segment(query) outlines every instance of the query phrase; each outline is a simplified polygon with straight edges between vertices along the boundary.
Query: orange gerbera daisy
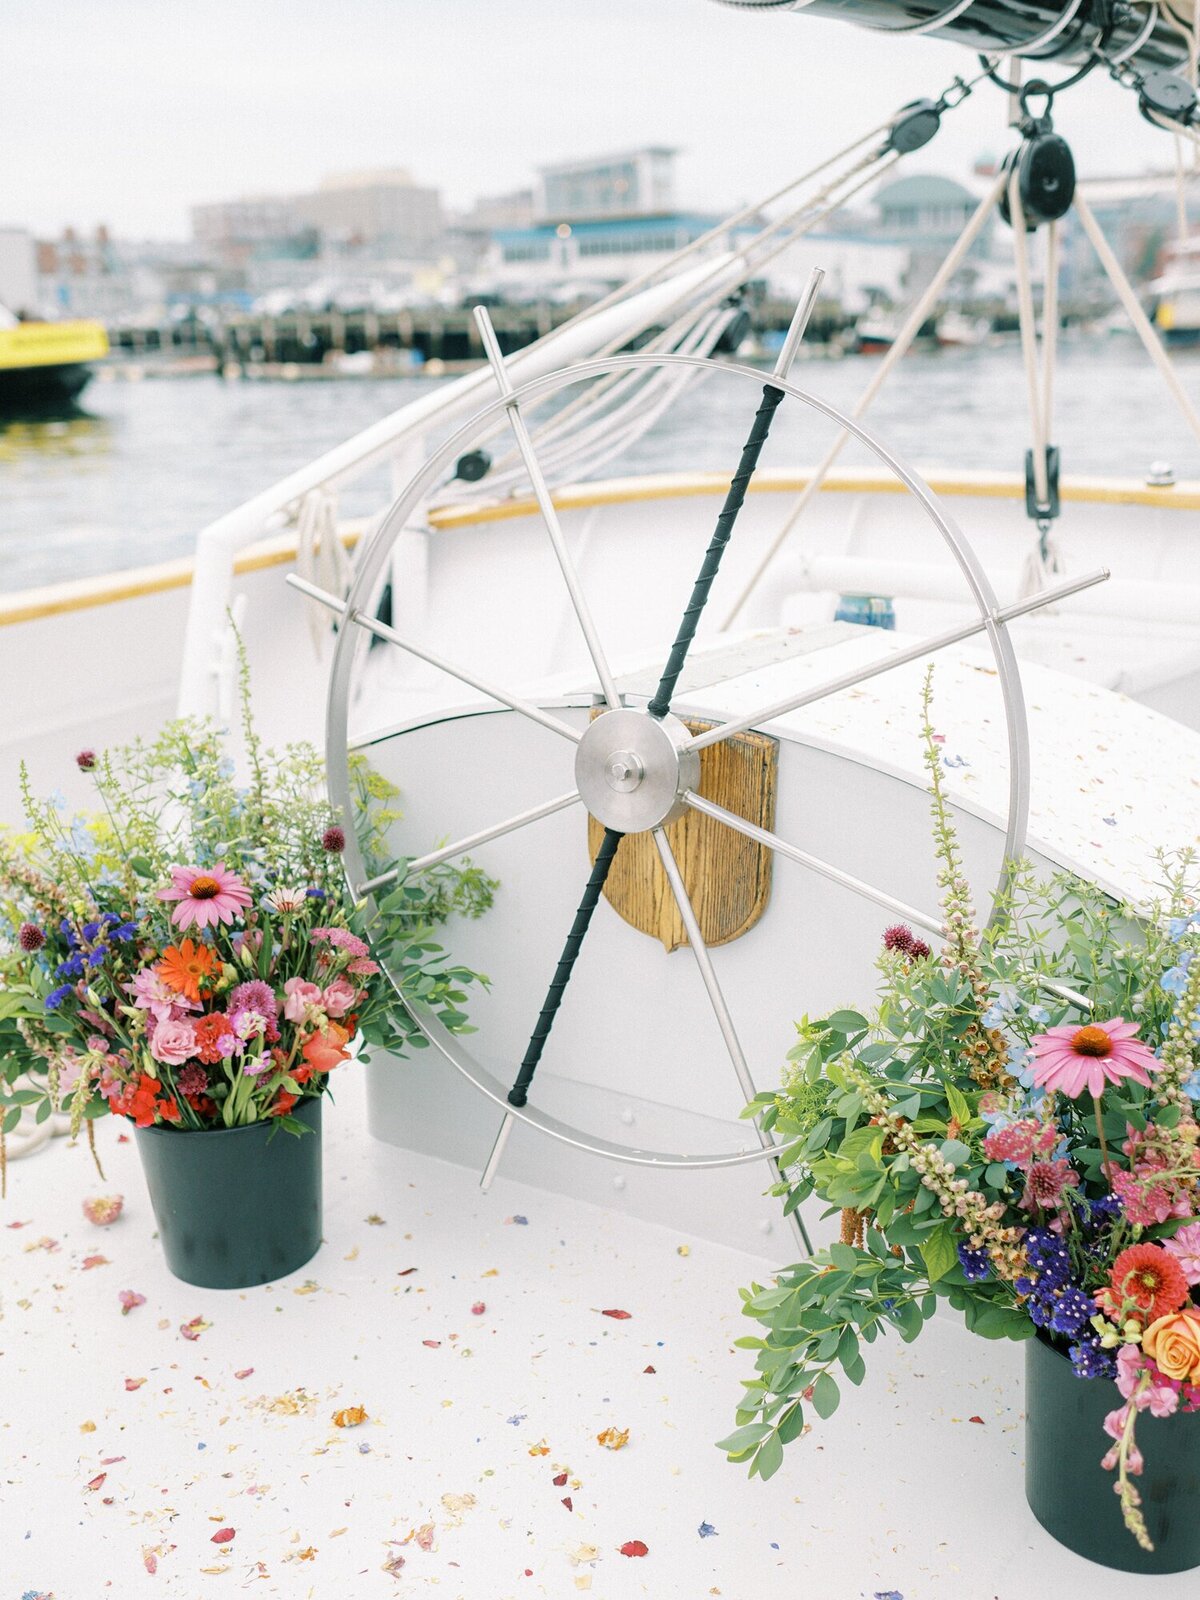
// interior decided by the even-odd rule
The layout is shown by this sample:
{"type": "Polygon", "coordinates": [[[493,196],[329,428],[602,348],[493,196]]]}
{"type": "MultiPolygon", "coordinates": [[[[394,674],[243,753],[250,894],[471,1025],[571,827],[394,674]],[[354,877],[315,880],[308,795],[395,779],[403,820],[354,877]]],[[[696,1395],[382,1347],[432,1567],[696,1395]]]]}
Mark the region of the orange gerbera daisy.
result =
{"type": "Polygon", "coordinates": [[[204,945],[185,938],[178,946],[168,947],[155,967],[156,974],[174,991],[194,1001],[200,1001],[202,990],[210,990],[221,965],[215,951],[204,945]]]}

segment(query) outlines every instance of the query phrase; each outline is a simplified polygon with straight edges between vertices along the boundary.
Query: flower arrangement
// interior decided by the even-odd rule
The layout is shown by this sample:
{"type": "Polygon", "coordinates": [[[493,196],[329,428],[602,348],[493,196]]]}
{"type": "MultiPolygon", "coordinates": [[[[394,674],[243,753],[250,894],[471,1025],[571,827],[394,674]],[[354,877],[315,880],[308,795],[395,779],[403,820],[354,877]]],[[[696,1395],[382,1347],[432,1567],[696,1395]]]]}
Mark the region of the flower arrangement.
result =
{"type": "Polygon", "coordinates": [[[840,1239],[765,1285],[743,1291],[744,1310],[762,1330],[738,1343],[757,1351],[756,1368],[723,1449],[764,1479],[779,1469],[785,1445],[805,1432],[805,1404],[827,1418],[840,1402],[835,1367],[855,1385],[865,1376],[862,1348],[890,1329],[911,1341],[944,1300],[982,1337],[1042,1338],[1068,1354],[1078,1379],[1115,1385],[1103,1465],[1112,1471],[1125,1523],[1143,1548],[1152,1549],[1135,1480],[1144,1468],[1135,1435],[1138,1417],[1200,1411],[1200,932],[1190,851],[1165,860],[1165,904],[1138,915],[1068,874],[1038,884],[1028,866],[1013,871],[1000,916],[985,933],[977,928],[946,797],[926,678],[922,730],[944,913],[943,948],[936,954],[902,925],[883,933],[879,1000],[869,1016],[848,1009],[801,1023],[784,1087],[746,1108],[787,1140],[787,1209],[814,1193],[840,1216],[840,1239]]]}
{"type": "MultiPolygon", "coordinates": [[[[490,904],[495,885],[469,863],[404,882],[374,910],[352,900],[342,871],[343,823],[323,798],[323,765],[312,747],[296,744],[278,756],[262,748],[251,717],[244,659],[241,677],[242,737],[250,782],[238,785],[222,734],[209,722],[177,720],[153,740],[103,754],[84,749],[75,760],[93,783],[98,808],[67,818],[62,796],[38,801],[22,773],[28,832],[0,839],[0,1144],[29,1107],[41,1121],[60,1108],[69,1109],[73,1133],[108,1111],[137,1125],[196,1130],[240,1127],[269,1117],[294,1135],[307,1131],[292,1112],[300,1098],[323,1093],[335,1068],[374,1045],[396,1053],[425,1043],[371,952],[368,940],[398,978],[401,996],[420,998],[453,1032],[467,1029],[466,989],[478,975],[453,963],[429,934],[454,911],[478,917],[490,904]]],[[[353,768],[357,825],[372,872],[388,862],[385,833],[397,816],[394,788],[359,760],[353,768]]]]}

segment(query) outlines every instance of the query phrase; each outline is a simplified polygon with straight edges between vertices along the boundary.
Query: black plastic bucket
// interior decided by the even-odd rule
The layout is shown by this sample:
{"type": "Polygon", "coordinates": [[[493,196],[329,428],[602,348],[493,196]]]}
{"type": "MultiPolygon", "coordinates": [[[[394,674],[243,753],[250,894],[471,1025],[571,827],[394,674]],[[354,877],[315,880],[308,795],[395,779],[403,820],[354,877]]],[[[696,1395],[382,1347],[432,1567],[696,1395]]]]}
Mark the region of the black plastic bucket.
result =
{"type": "Polygon", "coordinates": [[[286,1132],[272,1119],[233,1129],[190,1131],[155,1126],[136,1130],[136,1139],[167,1264],[177,1278],[200,1287],[223,1289],[247,1288],[277,1279],[300,1268],[313,1257],[321,1243],[322,1209],[321,1096],[300,1100],[290,1113],[312,1130],[300,1136],[286,1132]]]}
{"type": "Polygon", "coordinates": [[[1200,1412],[1157,1419],[1144,1411],[1137,1420],[1136,1439],[1145,1461],[1144,1473],[1134,1479],[1154,1551],[1144,1551],[1125,1527],[1114,1487],[1116,1475],[1098,1464],[1113,1441],[1102,1429],[1105,1416],[1124,1402],[1110,1379],[1077,1379],[1067,1356],[1036,1337],[1026,1342],[1026,1497],[1035,1517],[1054,1538],[1074,1552],[1110,1569],[1143,1574],[1168,1574],[1200,1567],[1200,1412]]]}

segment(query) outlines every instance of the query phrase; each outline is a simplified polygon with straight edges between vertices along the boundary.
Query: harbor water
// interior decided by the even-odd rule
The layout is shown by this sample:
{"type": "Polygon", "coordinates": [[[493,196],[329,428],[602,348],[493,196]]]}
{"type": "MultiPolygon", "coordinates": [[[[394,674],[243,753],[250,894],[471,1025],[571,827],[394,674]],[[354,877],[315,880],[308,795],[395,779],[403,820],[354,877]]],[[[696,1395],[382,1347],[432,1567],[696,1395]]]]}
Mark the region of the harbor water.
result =
{"type": "MultiPolygon", "coordinates": [[[[434,378],[390,378],[308,382],[230,381],[207,375],[190,378],[93,381],[73,414],[54,420],[0,420],[0,585],[6,593],[189,555],[202,526],[441,381],[434,378]]],[[[909,354],[889,378],[866,419],[881,439],[917,466],[1021,471],[1029,439],[1024,372],[1017,345],[909,354]]],[[[1136,340],[1095,336],[1062,342],[1052,438],[1061,448],[1063,473],[1144,477],[1153,461],[1167,461],[1180,479],[1200,477],[1200,448],[1136,340]]],[[[690,391],[656,430],[628,450],[608,471],[722,470],[730,466],[748,406],[745,384],[717,381],[690,391]]],[[[839,361],[813,360],[796,368],[796,380],[827,402],[849,410],[876,371],[876,357],[848,357],[839,361]]],[[[339,509],[347,516],[376,512],[388,497],[388,474],[384,470],[345,489],[339,509]]],[[[782,445],[769,466],[799,466],[816,461],[831,435],[827,429],[782,445]]],[[[1185,356],[1177,365],[1183,385],[1200,406],[1200,360],[1185,356]]],[[[856,445],[842,457],[847,465],[867,459],[856,445]]]]}

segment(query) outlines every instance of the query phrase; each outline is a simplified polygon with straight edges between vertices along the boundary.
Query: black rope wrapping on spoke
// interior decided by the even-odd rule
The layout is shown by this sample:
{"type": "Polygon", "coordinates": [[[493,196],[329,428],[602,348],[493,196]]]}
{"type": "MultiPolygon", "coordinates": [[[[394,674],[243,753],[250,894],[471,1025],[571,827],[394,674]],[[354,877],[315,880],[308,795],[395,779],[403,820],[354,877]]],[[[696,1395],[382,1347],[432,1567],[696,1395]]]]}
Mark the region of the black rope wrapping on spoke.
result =
{"type": "Polygon", "coordinates": [[[680,675],[728,542],[771,427],[774,414],[784,397],[784,391],[772,385],[767,385],[733,477],[667,663],[655,694],[647,706],[648,713],[659,719],[666,716],[680,675]]]}
{"type": "Polygon", "coordinates": [[[507,1097],[510,1104],[518,1107],[526,1105],[527,1093],[535,1073],[593,914],[598,903],[623,834],[611,828],[606,828],[583,895],[536,1023],[514,1084],[507,1097]]]}

